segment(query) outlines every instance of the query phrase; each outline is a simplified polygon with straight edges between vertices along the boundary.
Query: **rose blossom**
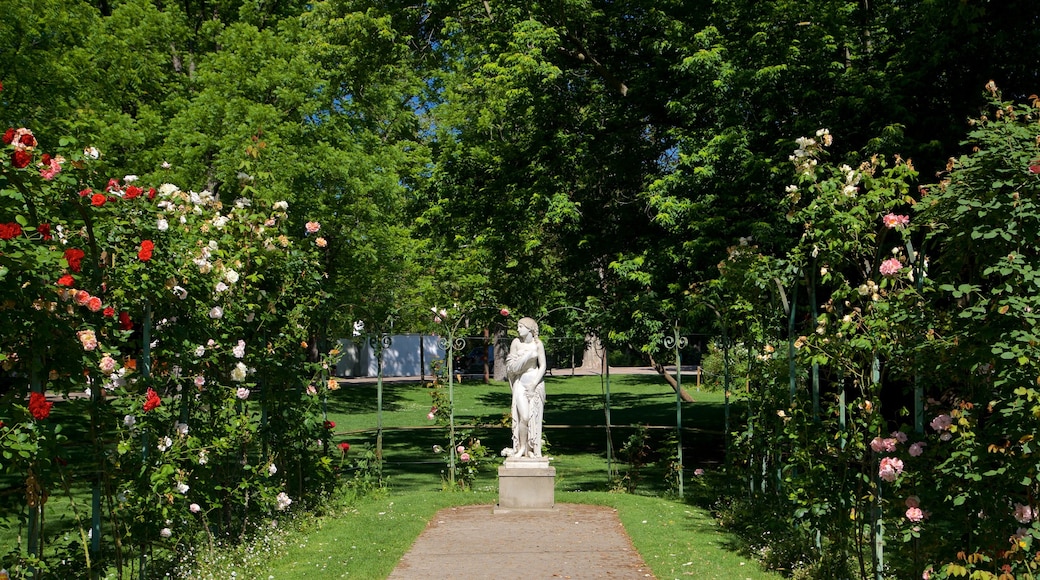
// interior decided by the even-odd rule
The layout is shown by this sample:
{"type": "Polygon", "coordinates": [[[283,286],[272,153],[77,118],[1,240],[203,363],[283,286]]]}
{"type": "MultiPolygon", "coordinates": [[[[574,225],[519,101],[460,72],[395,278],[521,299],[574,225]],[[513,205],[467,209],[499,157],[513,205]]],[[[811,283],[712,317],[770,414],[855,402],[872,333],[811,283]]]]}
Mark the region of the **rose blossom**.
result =
{"type": "Polygon", "coordinates": [[[95,334],[93,330],[85,330],[77,332],[77,336],[83,346],[84,350],[91,351],[95,350],[98,346],[98,342],[95,334]]]}
{"type": "Polygon", "coordinates": [[[879,270],[882,275],[891,277],[898,274],[902,267],[902,263],[896,258],[891,258],[886,260],[880,265],[879,270]]]}
{"type": "Polygon", "coordinates": [[[109,375],[115,370],[116,366],[116,361],[110,356],[106,354],[99,363],[99,368],[104,374],[109,375]]]}
{"type": "Polygon", "coordinates": [[[193,513],[198,513],[202,510],[200,505],[196,503],[192,503],[191,505],[190,503],[189,510],[193,513]]]}
{"type": "Polygon", "coordinates": [[[250,395],[250,390],[243,387],[239,387],[236,391],[236,397],[241,400],[247,399],[250,395]]]}
{"type": "Polygon", "coordinates": [[[157,447],[160,452],[164,452],[168,450],[173,445],[173,441],[169,436],[165,436],[157,443],[157,447]]]}
{"type": "Polygon", "coordinates": [[[219,306],[214,306],[209,312],[209,317],[215,319],[219,319],[223,317],[223,309],[219,306]]]}
{"type": "Polygon", "coordinates": [[[919,522],[924,519],[924,515],[921,509],[917,507],[911,507],[906,510],[905,514],[908,520],[912,522],[919,522]]]}
{"type": "Polygon", "coordinates": [[[170,528],[166,527],[164,527],[160,532],[160,536],[163,538],[169,538],[172,536],[172,532],[170,528]]]}
{"type": "Polygon", "coordinates": [[[45,394],[33,391],[30,395],[28,407],[30,414],[37,420],[42,420],[48,417],[54,403],[47,401],[45,394]]]}
{"type": "Polygon", "coordinates": [[[1016,503],[1014,509],[1014,518],[1020,523],[1025,524],[1029,523],[1033,520],[1035,513],[1031,507],[1031,506],[1016,503]]]}
{"type": "Polygon", "coordinates": [[[927,445],[923,442],[916,442],[909,447],[909,452],[910,456],[914,457],[918,457],[923,454],[923,448],[927,445]]]}
{"type": "Polygon", "coordinates": [[[308,234],[317,233],[321,227],[319,222],[310,221],[305,224],[305,229],[308,234]]]}
{"type": "Polygon", "coordinates": [[[70,248],[65,250],[63,255],[70,269],[74,272],[81,272],[81,262],[85,255],[83,250],[76,248],[70,248]]]}
{"type": "Polygon", "coordinates": [[[95,296],[91,296],[88,300],[86,305],[88,309],[92,312],[97,312],[101,310],[103,305],[101,299],[95,296]]]}
{"type": "Polygon", "coordinates": [[[276,508],[280,511],[287,509],[292,502],[292,499],[284,492],[280,492],[276,498],[277,504],[276,508]]]}
{"type": "MultiPolygon", "coordinates": [[[[232,380],[237,382],[241,382],[245,380],[247,372],[247,368],[244,363],[238,362],[233,369],[230,374],[232,380]]],[[[248,395],[248,391],[247,391],[246,397],[240,395],[239,398],[246,398],[248,395]]]]}
{"type": "Polygon", "coordinates": [[[885,482],[894,482],[903,470],[903,462],[897,458],[886,457],[881,460],[879,470],[879,475],[885,482]]]}
{"type": "Polygon", "coordinates": [[[900,229],[907,226],[909,223],[909,217],[905,215],[901,215],[890,213],[883,217],[883,222],[886,227],[894,229],[900,229]]]}
{"type": "Polygon", "coordinates": [[[946,414],[940,414],[933,419],[929,424],[933,429],[937,431],[941,431],[948,430],[952,423],[952,419],[950,415],[946,414]]]}
{"type": "Polygon", "coordinates": [[[245,355],[245,351],[246,345],[245,341],[240,339],[237,344],[232,350],[233,355],[237,358],[242,359],[245,355]]]}
{"type": "Polygon", "coordinates": [[[278,470],[275,464],[273,462],[268,468],[268,473],[271,477],[272,476],[276,474],[278,470]]]}
{"type": "Polygon", "coordinates": [[[138,254],[139,260],[144,261],[148,261],[152,258],[152,254],[154,249],[154,243],[150,240],[142,240],[138,254]]]}
{"type": "Polygon", "coordinates": [[[327,240],[323,237],[320,237],[316,238],[315,243],[318,247],[323,248],[327,247],[327,240]]]}
{"type": "Polygon", "coordinates": [[[871,449],[876,452],[891,452],[895,451],[895,445],[897,440],[894,438],[887,438],[875,437],[870,444],[871,449]]]}
{"type": "Polygon", "coordinates": [[[146,399],[143,406],[144,411],[148,412],[160,406],[162,403],[161,399],[153,388],[148,388],[146,394],[146,399]]]}
{"type": "Polygon", "coordinates": [[[464,452],[460,454],[460,460],[463,462],[467,462],[471,459],[469,454],[464,452]]]}
{"type": "Polygon", "coordinates": [[[91,297],[88,291],[82,290],[77,290],[74,294],[74,299],[77,304],[81,306],[85,306],[88,302],[91,297]]]}

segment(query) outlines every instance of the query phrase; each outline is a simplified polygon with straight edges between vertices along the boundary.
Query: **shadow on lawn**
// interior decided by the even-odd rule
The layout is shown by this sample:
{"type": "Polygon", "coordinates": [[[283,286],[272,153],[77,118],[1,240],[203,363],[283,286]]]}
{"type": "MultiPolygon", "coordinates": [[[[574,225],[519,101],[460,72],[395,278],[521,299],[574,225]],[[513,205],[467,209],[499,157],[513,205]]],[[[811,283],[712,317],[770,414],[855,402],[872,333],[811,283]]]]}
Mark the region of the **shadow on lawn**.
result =
{"type": "MultiPolygon", "coordinates": [[[[349,414],[372,413],[377,412],[378,388],[376,383],[360,383],[346,386],[330,394],[328,401],[328,412],[349,414]]],[[[383,412],[388,413],[402,410],[402,401],[407,400],[405,393],[411,392],[420,387],[413,383],[383,383],[383,412]]]]}

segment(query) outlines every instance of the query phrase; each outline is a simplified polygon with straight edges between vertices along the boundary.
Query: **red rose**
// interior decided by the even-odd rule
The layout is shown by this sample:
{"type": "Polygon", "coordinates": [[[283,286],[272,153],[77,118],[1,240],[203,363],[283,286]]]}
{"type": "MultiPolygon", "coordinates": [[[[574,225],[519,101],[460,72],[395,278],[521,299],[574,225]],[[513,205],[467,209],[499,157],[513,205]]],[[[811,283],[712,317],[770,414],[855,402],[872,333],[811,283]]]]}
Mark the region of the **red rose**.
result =
{"type": "Polygon", "coordinates": [[[127,312],[124,311],[119,313],[118,317],[120,330],[128,331],[133,329],[133,324],[127,312]]]}
{"type": "Polygon", "coordinates": [[[144,411],[147,412],[151,411],[160,406],[162,403],[161,399],[156,392],[151,388],[147,388],[146,399],[143,406],[144,411]]]}
{"type": "Polygon", "coordinates": [[[5,132],[3,136],[3,142],[6,144],[10,144],[14,141],[15,131],[13,128],[8,128],[5,132]]]}
{"type": "Polygon", "coordinates": [[[88,187],[78,192],[80,197],[85,197],[93,194],[92,189],[88,187]]]}
{"type": "Polygon", "coordinates": [[[12,153],[12,161],[14,166],[19,169],[24,168],[31,163],[31,154],[24,150],[18,150],[12,153]]]}
{"type": "Polygon", "coordinates": [[[41,157],[41,164],[45,166],[46,166],[50,165],[51,159],[51,158],[50,154],[46,153],[44,153],[41,157]]]}
{"type": "Polygon", "coordinates": [[[1034,174],[1040,174],[1040,160],[1035,160],[1029,167],[1029,171],[1034,174]]]}
{"type": "Polygon", "coordinates": [[[28,148],[35,147],[37,143],[34,137],[30,132],[25,132],[19,140],[20,144],[28,148]]]}
{"type": "Polygon", "coordinates": [[[65,250],[64,257],[69,266],[72,271],[77,272],[81,272],[81,264],[82,260],[85,255],[83,251],[77,248],[70,248],[65,250]]]}
{"type": "Polygon", "coordinates": [[[71,275],[67,274],[60,277],[57,282],[58,286],[72,287],[75,283],[74,279],[71,275]]]}
{"type": "Polygon", "coordinates": [[[111,317],[115,316],[115,312],[113,307],[109,306],[110,307],[105,307],[103,311],[103,316],[106,317],[111,317]]]}
{"type": "Polygon", "coordinates": [[[91,204],[96,207],[103,206],[107,200],[106,196],[100,193],[96,193],[91,196],[91,204]]]}
{"type": "Polygon", "coordinates": [[[17,222],[11,222],[10,223],[0,224],[0,239],[7,240],[20,236],[22,232],[21,227],[17,222]]]}
{"type": "Polygon", "coordinates": [[[351,445],[347,442],[342,442],[338,444],[339,449],[340,448],[341,452],[345,453],[349,451],[351,445]]]}
{"type": "Polygon", "coordinates": [[[40,234],[43,241],[50,241],[52,238],[51,231],[51,227],[49,223],[41,223],[37,228],[37,232],[40,234]]]}
{"type": "Polygon", "coordinates": [[[157,192],[155,188],[153,187],[154,188],[149,188],[147,195],[148,199],[151,200],[155,198],[157,192]]]}
{"type": "Polygon", "coordinates": [[[77,290],[74,294],[74,299],[77,304],[81,306],[86,306],[91,297],[88,291],[82,290],[77,290]]]}
{"type": "Polygon", "coordinates": [[[38,392],[32,392],[30,395],[30,399],[28,408],[33,417],[37,420],[42,420],[47,418],[53,405],[53,403],[46,400],[45,394],[38,392]]]}
{"type": "Polygon", "coordinates": [[[331,429],[335,428],[336,424],[332,421],[328,420],[324,421],[324,427],[331,430],[331,429]]]}
{"type": "Polygon", "coordinates": [[[106,191],[110,192],[115,191],[119,191],[120,189],[119,181],[115,178],[111,178],[108,182],[106,187],[106,191]]]}
{"type": "Polygon", "coordinates": [[[139,187],[131,185],[126,188],[124,195],[124,199],[132,199],[140,196],[144,191],[139,187]]]}
{"type": "Polygon", "coordinates": [[[143,240],[141,244],[138,254],[139,260],[143,261],[147,261],[151,259],[154,247],[154,243],[150,240],[143,240]]]}
{"type": "Polygon", "coordinates": [[[100,298],[95,296],[91,296],[88,300],[86,305],[89,310],[93,312],[99,312],[102,308],[102,302],[100,298]]]}

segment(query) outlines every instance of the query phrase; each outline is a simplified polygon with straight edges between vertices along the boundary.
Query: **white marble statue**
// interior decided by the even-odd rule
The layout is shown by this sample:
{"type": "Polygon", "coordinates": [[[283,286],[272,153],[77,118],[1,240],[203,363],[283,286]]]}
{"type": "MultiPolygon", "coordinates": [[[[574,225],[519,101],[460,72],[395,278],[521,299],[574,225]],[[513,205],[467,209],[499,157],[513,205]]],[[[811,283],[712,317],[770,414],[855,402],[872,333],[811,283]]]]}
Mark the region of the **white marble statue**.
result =
{"type": "Polygon", "coordinates": [[[542,424],[545,399],[544,377],[546,370],[546,359],[543,343],[538,337],[538,326],[536,321],[528,317],[519,320],[517,330],[519,336],[512,341],[506,361],[507,378],[512,392],[512,448],[503,449],[503,455],[515,457],[541,457],[542,424]]]}

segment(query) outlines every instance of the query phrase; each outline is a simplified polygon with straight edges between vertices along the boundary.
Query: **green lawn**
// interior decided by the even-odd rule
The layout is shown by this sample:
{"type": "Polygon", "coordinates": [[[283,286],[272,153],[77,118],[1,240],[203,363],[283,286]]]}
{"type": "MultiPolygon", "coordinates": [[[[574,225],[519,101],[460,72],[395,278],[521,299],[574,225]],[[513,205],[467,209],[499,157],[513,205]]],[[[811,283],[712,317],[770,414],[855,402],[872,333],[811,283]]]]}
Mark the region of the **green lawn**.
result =
{"type": "MultiPolygon", "coordinates": [[[[314,529],[294,536],[256,571],[278,580],[311,580],[341,578],[386,578],[436,512],[445,507],[469,504],[493,503],[497,499],[493,493],[392,492],[387,497],[365,498],[344,514],[325,520],[314,529]]],[[[606,505],[616,509],[636,548],[659,579],[687,577],[708,580],[779,580],[782,575],[762,570],[756,561],[740,554],[733,537],[721,530],[710,516],[702,510],[674,500],[620,493],[590,492],[558,492],[557,502],[606,505]]],[[[479,546],[467,546],[465,552],[479,551],[479,546]]]]}
{"type": "MultiPolygon", "coordinates": [[[[558,489],[569,491],[604,491],[611,488],[607,470],[604,386],[599,376],[549,377],[546,384],[545,433],[558,475],[558,489]]],[[[433,445],[447,446],[447,431],[425,418],[431,407],[430,389],[415,384],[383,383],[383,445],[384,471],[395,489],[422,490],[440,489],[445,456],[432,453],[433,445]]],[[[675,394],[660,377],[649,375],[612,375],[610,391],[611,437],[615,451],[621,448],[637,423],[650,426],[652,457],[663,450],[663,439],[674,431],[676,419],[675,394]]],[[[722,393],[693,392],[696,402],[682,405],[684,461],[687,478],[697,468],[709,469],[724,460],[723,418],[724,404],[722,393]]],[[[486,385],[478,381],[466,381],[454,387],[456,425],[479,425],[474,434],[495,453],[510,444],[510,431],[501,425],[511,403],[507,384],[501,381],[486,385]]],[[[354,451],[363,446],[375,447],[377,419],[377,386],[369,383],[348,385],[331,395],[328,406],[329,418],[336,423],[337,440],[349,441],[354,451]]],[[[652,491],[664,483],[645,477],[652,491]]],[[[489,477],[490,490],[496,481],[489,477]]]]}
{"type": "MultiPolygon", "coordinates": [[[[675,431],[676,409],[675,394],[659,376],[614,375],[610,385],[611,440],[616,453],[640,424],[649,426],[648,463],[640,471],[635,493],[616,493],[608,472],[603,382],[600,377],[548,377],[545,419],[548,452],[557,470],[557,502],[602,504],[615,507],[635,546],[659,578],[780,578],[760,570],[756,562],[738,552],[736,538],[720,530],[707,511],[694,505],[712,497],[705,478],[694,476],[694,469],[714,470],[724,459],[723,417],[724,403],[721,393],[693,392],[696,402],[682,404],[686,500],[680,502],[655,459],[675,449],[664,440],[675,431]]],[[[435,444],[447,447],[447,429],[427,419],[432,389],[415,383],[385,382],[383,388],[383,468],[387,489],[354,501],[343,501],[320,517],[303,516],[259,533],[249,545],[202,555],[200,566],[189,573],[196,578],[254,577],[283,579],[304,578],[385,578],[439,509],[462,504],[493,504],[497,499],[498,451],[509,444],[510,432],[502,423],[509,406],[508,386],[502,381],[486,385],[476,380],[454,385],[454,400],[459,439],[473,435],[492,451],[470,492],[444,492],[448,456],[432,452],[435,444]]],[[[375,383],[350,384],[332,393],[328,405],[329,419],[335,421],[336,441],[351,442],[351,458],[376,445],[377,389],[375,383]]],[[[15,541],[22,498],[16,493],[0,494],[5,513],[0,538],[10,545],[15,541]]],[[[76,529],[68,499],[57,493],[48,507],[49,532],[76,529]]],[[[78,473],[71,465],[73,496],[82,517],[89,511],[88,474],[78,473]]],[[[85,407],[77,403],[56,404],[54,413],[85,413],[85,407]]],[[[613,468],[624,475],[631,468],[614,455],[613,468]]],[[[19,482],[9,477],[3,482],[9,491],[18,489],[19,482]]],[[[734,405],[731,415],[737,422],[742,408],[734,405]]],[[[86,434],[70,433],[70,441],[80,441],[86,434]]]]}

